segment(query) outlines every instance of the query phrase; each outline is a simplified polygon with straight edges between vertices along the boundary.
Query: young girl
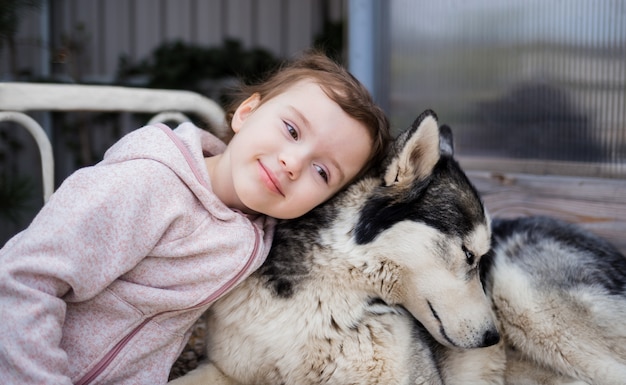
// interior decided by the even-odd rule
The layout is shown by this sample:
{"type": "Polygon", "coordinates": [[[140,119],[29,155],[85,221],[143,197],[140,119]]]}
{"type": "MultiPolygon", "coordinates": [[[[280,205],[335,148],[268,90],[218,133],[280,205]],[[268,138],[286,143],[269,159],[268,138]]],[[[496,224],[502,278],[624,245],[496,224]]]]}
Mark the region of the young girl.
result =
{"type": "Polygon", "coordinates": [[[163,125],[147,126],[125,136],[108,151],[101,163],[75,172],[60,187],[26,230],[15,236],[0,251],[0,384],[149,384],[166,383],[171,365],[184,347],[192,325],[212,303],[260,266],[268,254],[276,218],[296,218],[331,197],[382,157],[389,138],[387,120],[363,86],[344,69],[320,54],[310,53],[278,71],[263,84],[248,87],[226,116],[235,135],[228,145],[187,122],[173,131],[163,125]]]}

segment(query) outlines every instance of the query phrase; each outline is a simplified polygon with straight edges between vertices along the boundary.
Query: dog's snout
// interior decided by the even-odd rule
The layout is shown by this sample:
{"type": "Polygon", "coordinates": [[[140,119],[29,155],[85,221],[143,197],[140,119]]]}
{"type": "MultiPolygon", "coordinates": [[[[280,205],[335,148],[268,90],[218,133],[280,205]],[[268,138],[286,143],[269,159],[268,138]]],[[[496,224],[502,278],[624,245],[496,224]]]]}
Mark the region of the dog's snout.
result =
{"type": "Polygon", "coordinates": [[[497,344],[500,340],[500,336],[497,330],[495,329],[489,329],[484,333],[482,346],[485,347],[491,346],[497,344]]]}

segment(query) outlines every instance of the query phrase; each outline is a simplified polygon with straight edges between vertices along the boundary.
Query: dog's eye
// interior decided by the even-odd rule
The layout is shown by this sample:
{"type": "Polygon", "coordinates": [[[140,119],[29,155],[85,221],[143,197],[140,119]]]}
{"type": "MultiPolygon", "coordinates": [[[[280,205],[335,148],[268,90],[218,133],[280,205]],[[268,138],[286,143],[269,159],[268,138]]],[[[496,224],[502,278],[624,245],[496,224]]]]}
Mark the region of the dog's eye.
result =
{"type": "Polygon", "coordinates": [[[472,265],[473,265],[475,260],[475,256],[474,253],[469,250],[464,246],[462,248],[465,254],[467,264],[471,266],[472,265]]]}

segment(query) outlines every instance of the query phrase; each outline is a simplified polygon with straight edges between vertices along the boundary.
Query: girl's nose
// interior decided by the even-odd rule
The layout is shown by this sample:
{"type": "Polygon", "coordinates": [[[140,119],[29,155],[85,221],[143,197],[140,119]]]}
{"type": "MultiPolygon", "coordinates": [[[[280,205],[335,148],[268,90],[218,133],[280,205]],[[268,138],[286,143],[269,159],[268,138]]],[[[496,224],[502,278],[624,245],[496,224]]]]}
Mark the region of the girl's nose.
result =
{"type": "Polygon", "coordinates": [[[279,160],[281,165],[285,171],[288,175],[290,179],[294,180],[298,178],[302,171],[302,166],[303,162],[301,158],[295,154],[284,153],[281,153],[279,160]]]}

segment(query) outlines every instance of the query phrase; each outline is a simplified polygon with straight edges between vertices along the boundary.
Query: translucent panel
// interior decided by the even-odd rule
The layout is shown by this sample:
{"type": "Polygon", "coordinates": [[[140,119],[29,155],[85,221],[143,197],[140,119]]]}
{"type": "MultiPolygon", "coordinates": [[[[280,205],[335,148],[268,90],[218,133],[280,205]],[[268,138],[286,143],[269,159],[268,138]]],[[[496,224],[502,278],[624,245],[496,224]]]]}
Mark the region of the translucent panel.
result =
{"type": "Polygon", "coordinates": [[[586,165],[591,174],[615,176],[626,175],[626,2],[618,0],[508,0],[448,0],[434,1],[392,0],[391,5],[391,60],[390,114],[395,127],[406,127],[424,108],[432,108],[437,112],[442,123],[448,123],[454,131],[458,154],[466,156],[533,161],[542,160],[586,165]]]}

